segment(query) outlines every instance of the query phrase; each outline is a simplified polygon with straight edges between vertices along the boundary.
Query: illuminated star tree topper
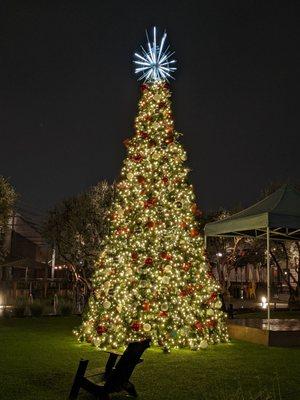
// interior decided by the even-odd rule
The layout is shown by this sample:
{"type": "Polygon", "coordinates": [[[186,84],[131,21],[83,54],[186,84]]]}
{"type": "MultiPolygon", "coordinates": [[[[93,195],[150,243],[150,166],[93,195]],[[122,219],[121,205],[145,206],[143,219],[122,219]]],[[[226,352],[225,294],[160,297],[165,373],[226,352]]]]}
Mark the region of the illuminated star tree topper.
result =
{"type": "Polygon", "coordinates": [[[174,65],[177,61],[171,58],[175,52],[170,51],[170,46],[165,46],[165,43],[167,35],[165,31],[160,42],[158,44],[156,29],[154,26],[153,31],[153,41],[151,45],[148,33],[146,30],[147,42],[147,50],[141,45],[141,53],[135,53],[136,58],[134,62],[137,66],[134,72],[139,75],[139,80],[143,80],[146,82],[152,82],[164,80],[168,81],[169,77],[173,79],[172,73],[177,69],[174,65]]]}

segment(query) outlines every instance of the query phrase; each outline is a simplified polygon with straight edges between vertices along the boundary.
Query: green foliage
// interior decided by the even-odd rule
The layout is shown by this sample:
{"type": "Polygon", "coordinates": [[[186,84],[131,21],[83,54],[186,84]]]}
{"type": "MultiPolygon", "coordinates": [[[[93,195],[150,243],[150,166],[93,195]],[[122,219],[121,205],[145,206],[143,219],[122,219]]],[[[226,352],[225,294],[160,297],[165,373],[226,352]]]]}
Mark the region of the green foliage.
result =
{"type": "Polygon", "coordinates": [[[41,317],[43,313],[44,309],[44,303],[39,300],[34,300],[32,304],[30,304],[30,311],[32,316],[35,317],[41,317]]]}
{"type": "Polygon", "coordinates": [[[73,308],[73,302],[69,299],[60,299],[58,305],[59,303],[59,314],[61,314],[63,316],[68,316],[72,314],[73,308]]]}
{"type": "Polygon", "coordinates": [[[44,235],[50,244],[56,243],[59,255],[63,260],[71,265],[76,278],[82,281],[89,286],[91,276],[94,270],[94,264],[97,259],[102,248],[103,237],[107,232],[107,213],[114,195],[114,185],[110,185],[106,182],[100,182],[86,192],[80,194],[66,199],[49,211],[44,226],[44,235]]]}
{"type": "MultiPolygon", "coordinates": [[[[140,400],[266,400],[268,394],[273,400],[295,400],[300,398],[299,362],[300,358],[300,348],[276,348],[235,341],[231,343],[210,347],[207,351],[195,352],[184,350],[174,351],[166,355],[154,347],[147,350],[143,356],[144,362],[134,370],[132,379],[137,389],[140,400]],[[259,399],[258,395],[267,395],[259,399]],[[280,386],[281,394],[277,393],[280,386]]],[[[80,323],[79,317],[54,318],[45,317],[40,319],[28,318],[19,319],[13,318],[6,320],[0,317],[1,346],[0,369],[1,382],[0,389],[0,398],[7,400],[31,400],[37,398],[45,400],[65,400],[68,395],[80,358],[89,359],[91,369],[104,367],[108,353],[96,351],[95,347],[84,344],[78,345],[73,338],[72,329],[80,323]]],[[[93,398],[82,392],[79,397],[84,399],[93,398]]],[[[115,395],[116,400],[126,398],[121,395],[115,395]]]]}
{"type": "Polygon", "coordinates": [[[6,233],[8,228],[9,219],[12,213],[12,210],[17,197],[15,191],[8,181],[4,177],[0,175],[0,261],[4,259],[6,252],[5,248],[3,246],[5,238],[6,233]]]}
{"type": "Polygon", "coordinates": [[[15,317],[24,317],[25,312],[27,304],[26,299],[22,297],[18,297],[20,298],[17,298],[13,308],[13,313],[15,317]]]}

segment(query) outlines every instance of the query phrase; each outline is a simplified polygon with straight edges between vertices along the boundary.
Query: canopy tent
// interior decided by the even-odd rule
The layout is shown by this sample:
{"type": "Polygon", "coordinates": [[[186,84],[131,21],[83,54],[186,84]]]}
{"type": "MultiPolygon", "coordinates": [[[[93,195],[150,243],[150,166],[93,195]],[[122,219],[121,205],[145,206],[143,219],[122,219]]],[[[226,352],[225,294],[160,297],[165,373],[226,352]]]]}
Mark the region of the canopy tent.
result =
{"type": "Polygon", "coordinates": [[[273,240],[300,240],[300,192],[296,190],[290,185],[284,185],[276,191],[262,200],[248,208],[229,217],[222,220],[206,224],[205,231],[205,236],[239,236],[262,237],[266,237],[266,231],[268,226],[270,229],[270,238],[273,240]]]}
{"type": "Polygon", "coordinates": [[[248,208],[229,217],[222,220],[209,223],[204,227],[205,235],[205,243],[208,236],[219,237],[225,237],[244,236],[258,238],[265,238],[267,242],[267,291],[268,313],[268,322],[270,318],[270,239],[275,240],[300,240],[300,192],[290,185],[286,184],[267,197],[248,208]]]}

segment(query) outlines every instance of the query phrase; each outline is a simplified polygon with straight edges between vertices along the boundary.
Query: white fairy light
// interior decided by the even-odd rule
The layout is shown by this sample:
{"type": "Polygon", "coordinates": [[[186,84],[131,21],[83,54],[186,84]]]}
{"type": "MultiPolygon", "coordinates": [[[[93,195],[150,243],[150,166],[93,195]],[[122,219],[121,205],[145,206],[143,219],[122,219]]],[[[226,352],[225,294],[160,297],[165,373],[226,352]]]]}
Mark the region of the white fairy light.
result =
{"type": "Polygon", "coordinates": [[[147,41],[147,50],[141,45],[142,54],[135,53],[136,58],[134,62],[137,66],[134,72],[139,75],[139,80],[143,80],[146,82],[152,82],[157,81],[164,80],[168,81],[168,77],[173,79],[172,73],[177,69],[174,65],[177,61],[171,58],[174,53],[169,50],[169,46],[165,47],[165,42],[167,35],[165,31],[161,40],[160,44],[157,43],[156,28],[155,26],[153,29],[153,41],[151,45],[148,35],[148,33],[146,30],[147,41]]]}

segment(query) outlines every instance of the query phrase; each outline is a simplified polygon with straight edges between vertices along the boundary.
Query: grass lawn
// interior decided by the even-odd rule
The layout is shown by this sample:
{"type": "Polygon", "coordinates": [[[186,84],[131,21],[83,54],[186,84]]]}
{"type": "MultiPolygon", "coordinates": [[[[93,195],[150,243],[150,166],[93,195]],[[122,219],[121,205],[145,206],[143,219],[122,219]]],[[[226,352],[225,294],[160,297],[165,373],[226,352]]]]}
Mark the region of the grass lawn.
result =
{"type": "MultiPolygon", "coordinates": [[[[300,399],[300,348],[289,349],[281,348],[268,348],[263,346],[234,341],[233,343],[210,347],[208,350],[196,352],[185,350],[174,351],[169,354],[164,354],[157,348],[147,350],[144,356],[144,363],[136,368],[132,379],[135,384],[141,400],[246,400],[257,398],[250,395],[265,391],[276,394],[275,399],[300,399]],[[277,392],[279,383],[281,395],[277,392]]],[[[51,400],[66,400],[78,362],[81,357],[90,359],[93,368],[103,365],[106,356],[89,345],[76,343],[71,332],[74,327],[79,324],[79,318],[73,317],[42,318],[0,319],[0,400],[7,400],[51,400]]],[[[82,392],[79,399],[92,399],[88,395],[82,392]]],[[[123,399],[125,396],[114,396],[115,399],[123,399]]]]}

